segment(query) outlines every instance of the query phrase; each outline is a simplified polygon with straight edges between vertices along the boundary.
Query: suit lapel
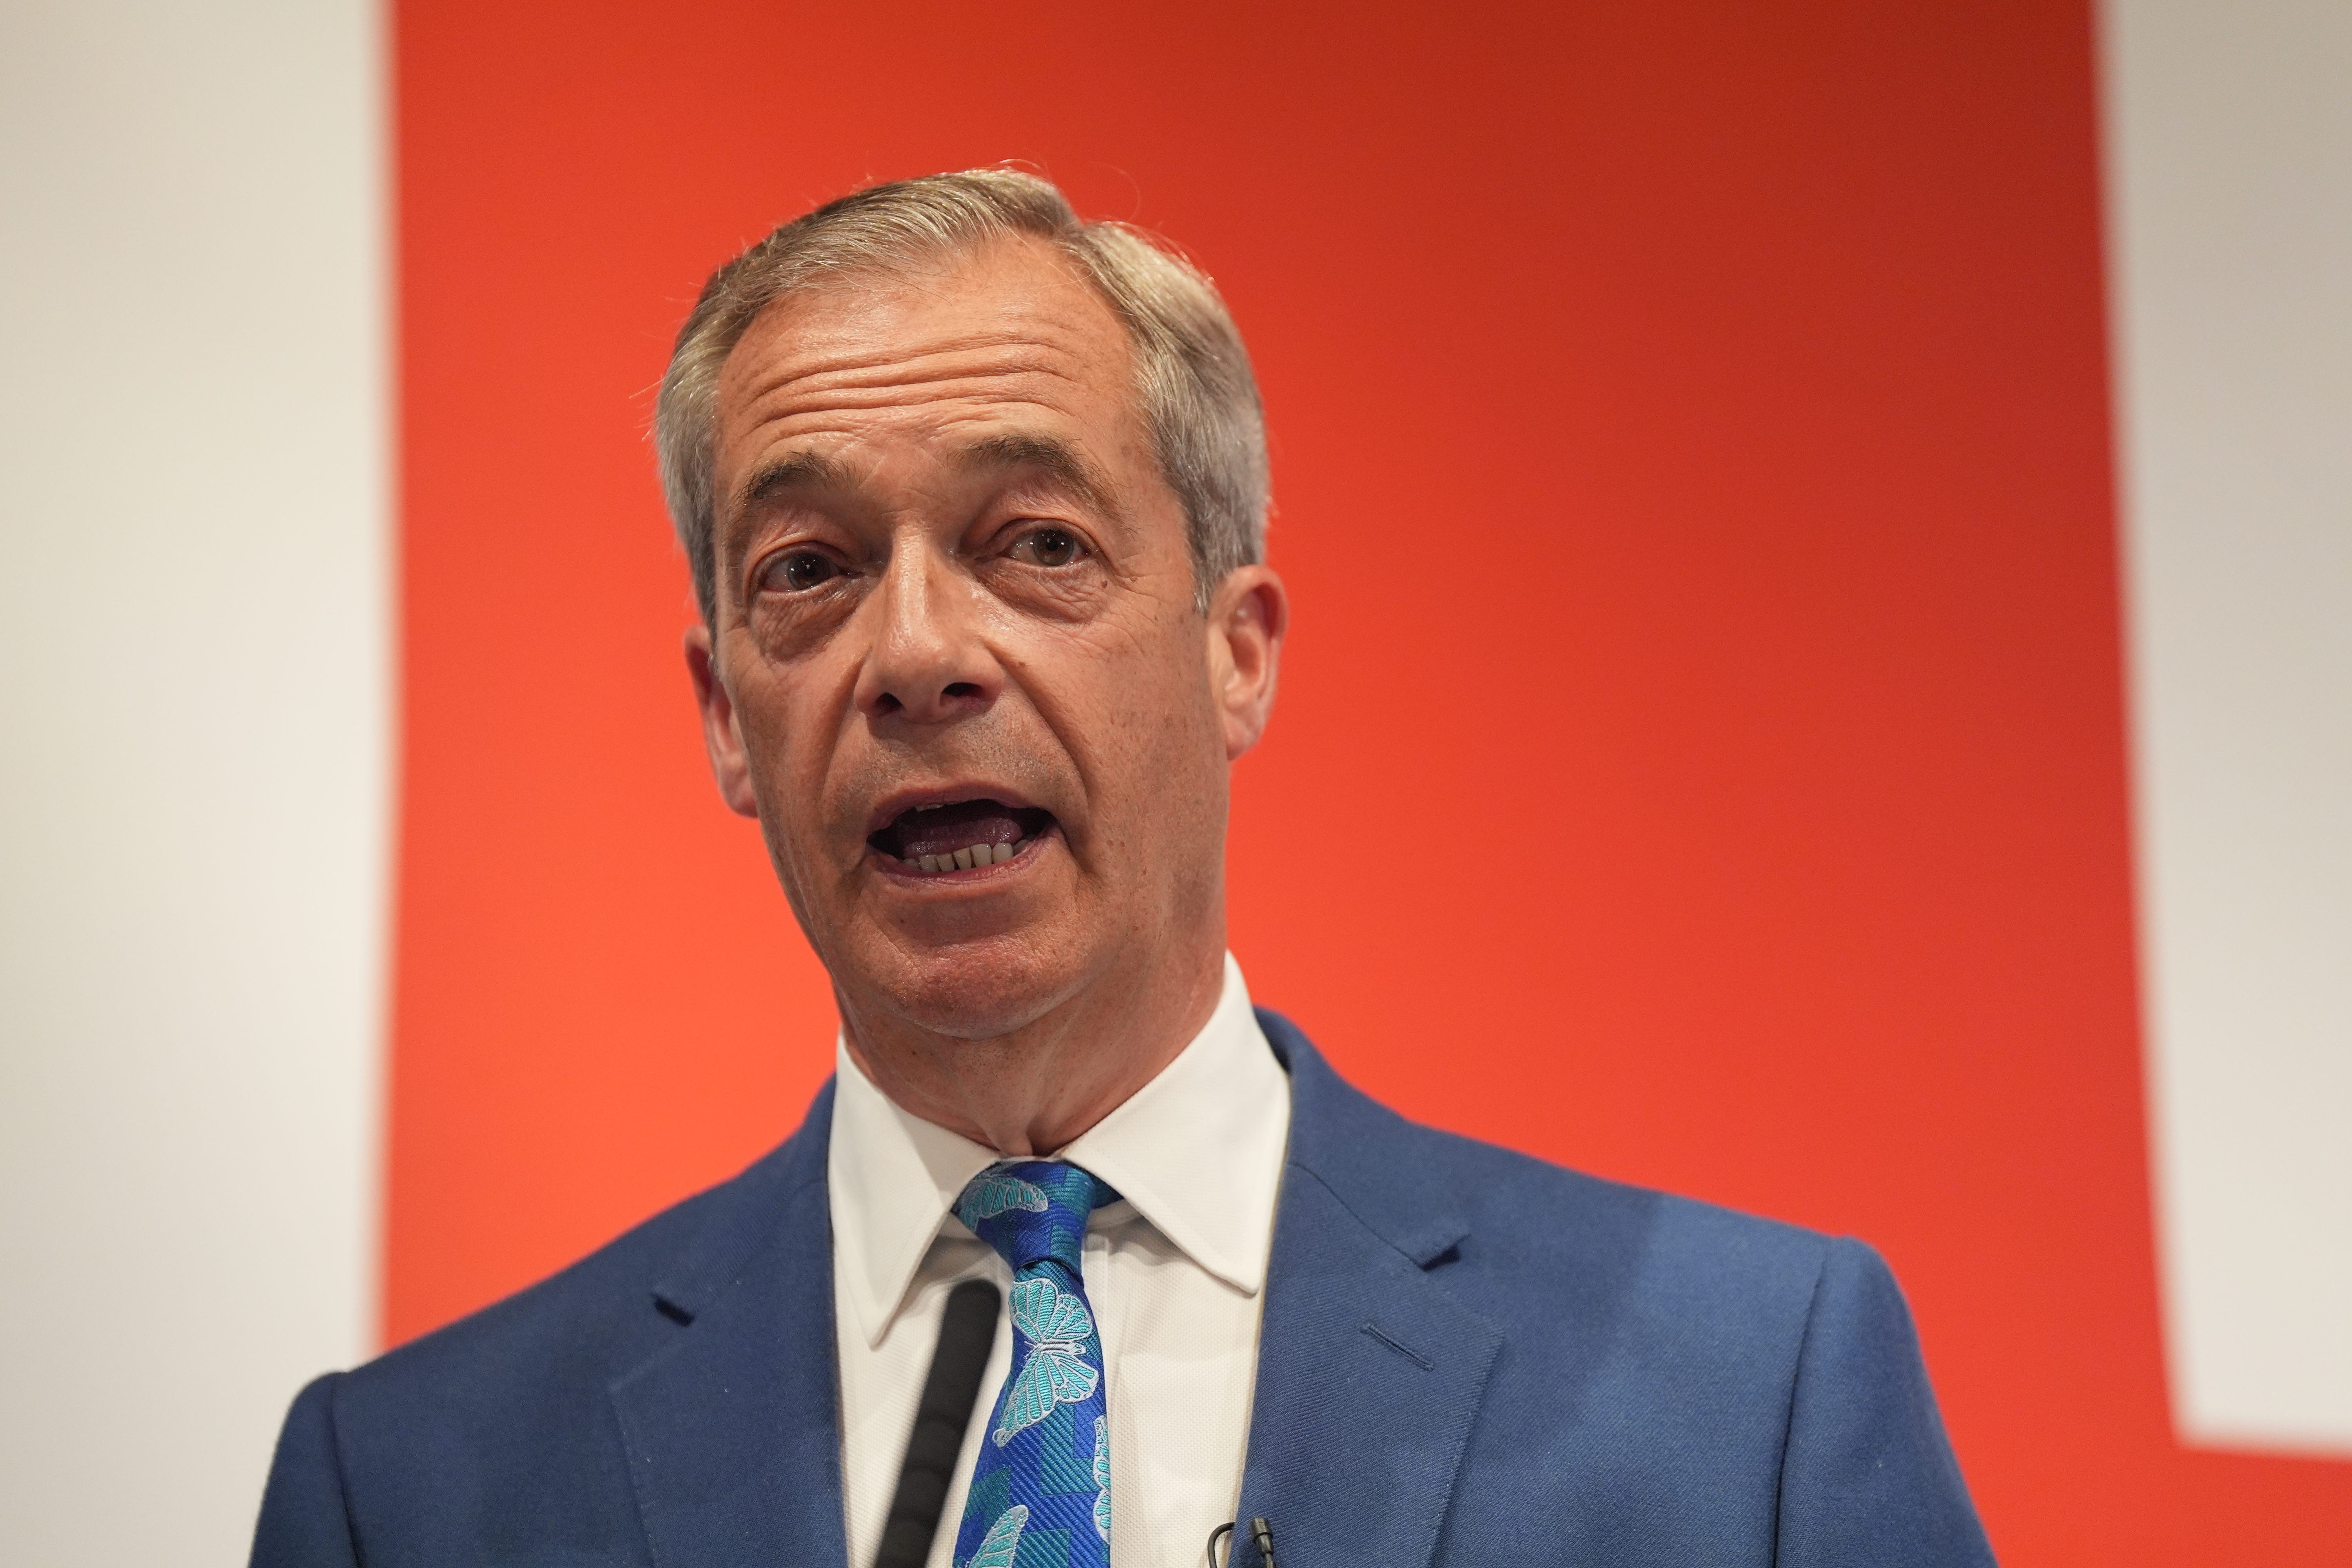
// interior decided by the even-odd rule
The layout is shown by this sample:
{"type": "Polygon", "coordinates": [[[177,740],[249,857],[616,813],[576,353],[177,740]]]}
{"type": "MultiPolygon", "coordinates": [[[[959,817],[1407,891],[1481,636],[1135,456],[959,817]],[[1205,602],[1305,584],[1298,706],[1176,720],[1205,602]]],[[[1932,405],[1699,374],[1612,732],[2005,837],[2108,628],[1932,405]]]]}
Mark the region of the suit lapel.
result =
{"type": "Polygon", "coordinates": [[[672,1565],[845,1568],[826,1156],[832,1095],[828,1085],[793,1140],[712,1197],[712,1216],[660,1282],[649,1305],[678,1326],[671,1342],[610,1386],[653,1560],[672,1565]]]}
{"type": "MultiPolygon", "coordinates": [[[[1443,1194],[1422,1187],[1391,1160],[1402,1121],[1343,1083],[1288,1021],[1261,1010],[1260,1022],[1292,1076],[1293,1116],[1269,1277],[1233,1568],[1259,1568],[1247,1521],[1265,1517],[1287,1568],[1422,1568],[1434,1554],[1464,1449],[1502,1337],[1488,1321],[1457,1302],[1429,1272],[1468,1232],[1443,1194]]],[[[654,1561],[681,1568],[845,1568],[826,1160],[833,1094],[828,1085],[791,1142],[708,1200],[712,1213],[648,1303],[677,1326],[669,1342],[610,1387],[654,1561]]]]}
{"type": "Polygon", "coordinates": [[[1293,1077],[1293,1127],[1278,1208],[1233,1565],[1254,1568],[1260,1559],[1248,1540],[1251,1519],[1268,1520],[1277,1557],[1287,1568],[1380,1563],[1384,1568],[1418,1568],[1433,1558],[1462,1455],[1502,1337],[1489,1321],[1457,1302],[1428,1272],[1467,1234],[1443,1194],[1420,1188],[1381,1159],[1396,1147],[1396,1119],[1339,1079],[1295,1026],[1264,1011],[1259,1019],[1293,1077]]]}

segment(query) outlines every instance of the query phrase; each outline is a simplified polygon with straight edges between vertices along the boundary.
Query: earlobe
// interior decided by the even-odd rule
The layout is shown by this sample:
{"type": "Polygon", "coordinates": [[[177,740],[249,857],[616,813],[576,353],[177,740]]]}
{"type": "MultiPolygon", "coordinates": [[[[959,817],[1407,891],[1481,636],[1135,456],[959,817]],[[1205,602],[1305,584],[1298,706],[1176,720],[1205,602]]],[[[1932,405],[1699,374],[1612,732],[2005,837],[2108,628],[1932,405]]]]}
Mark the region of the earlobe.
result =
{"type": "Polygon", "coordinates": [[[736,721],[732,700],[717,670],[713,645],[708,626],[698,623],[684,635],[684,652],[703,725],[707,751],[719,791],[727,805],[742,816],[757,817],[757,801],[751,785],[748,758],[736,721]]]}

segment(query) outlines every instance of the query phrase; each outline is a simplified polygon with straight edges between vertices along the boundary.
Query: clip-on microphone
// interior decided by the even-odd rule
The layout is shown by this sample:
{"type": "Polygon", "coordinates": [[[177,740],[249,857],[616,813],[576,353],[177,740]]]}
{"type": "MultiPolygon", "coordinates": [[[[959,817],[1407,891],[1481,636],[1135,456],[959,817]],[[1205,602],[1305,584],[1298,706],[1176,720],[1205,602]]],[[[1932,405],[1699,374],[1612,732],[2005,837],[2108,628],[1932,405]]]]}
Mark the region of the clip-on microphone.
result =
{"type": "MultiPolygon", "coordinates": [[[[1211,1533],[1206,1547],[1207,1568],[1228,1568],[1232,1558],[1230,1539],[1235,1532],[1234,1523],[1220,1523],[1211,1533]],[[1223,1563],[1219,1561],[1217,1548],[1220,1540],[1228,1540],[1228,1554],[1223,1563]]],[[[1251,1521],[1251,1540],[1258,1552],[1262,1568],[1276,1568],[1270,1527],[1265,1517],[1254,1517],[1251,1521]]]]}
{"type": "Polygon", "coordinates": [[[976,1279],[959,1284],[950,1293],[943,1313],[939,1341],[919,1404],[899,1478],[875,1560],[875,1568],[922,1568],[930,1552],[943,1507],[990,1354],[1001,1303],[999,1289],[989,1280],[976,1279]]]}

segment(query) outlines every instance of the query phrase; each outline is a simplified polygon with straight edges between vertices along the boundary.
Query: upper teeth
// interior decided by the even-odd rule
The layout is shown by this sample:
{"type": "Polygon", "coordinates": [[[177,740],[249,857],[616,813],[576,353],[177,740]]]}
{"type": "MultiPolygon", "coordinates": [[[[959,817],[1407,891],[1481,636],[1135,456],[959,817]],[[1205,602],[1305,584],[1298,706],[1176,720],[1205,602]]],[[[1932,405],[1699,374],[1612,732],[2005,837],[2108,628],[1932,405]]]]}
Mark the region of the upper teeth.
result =
{"type": "Polygon", "coordinates": [[[985,844],[965,847],[946,855],[925,855],[917,862],[922,871],[941,872],[1009,861],[1016,853],[1015,845],[1001,844],[985,844]]]}

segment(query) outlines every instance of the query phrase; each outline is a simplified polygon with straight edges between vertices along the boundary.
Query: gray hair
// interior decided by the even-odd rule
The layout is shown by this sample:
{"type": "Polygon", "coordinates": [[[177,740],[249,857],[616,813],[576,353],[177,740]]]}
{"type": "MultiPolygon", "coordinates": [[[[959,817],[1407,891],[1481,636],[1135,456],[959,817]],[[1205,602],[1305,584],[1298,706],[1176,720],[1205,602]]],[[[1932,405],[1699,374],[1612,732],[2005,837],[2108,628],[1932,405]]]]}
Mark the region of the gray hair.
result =
{"type": "Polygon", "coordinates": [[[654,437],[668,511],[690,564],[698,605],[707,621],[715,617],[715,405],[721,366],[759,313],[787,295],[865,273],[899,271],[1015,235],[1045,240],[1073,262],[1123,322],[1134,352],[1139,405],[1163,476],[1184,509],[1200,608],[1228,572],[1262,560],[1268,500],[1267,457],[1261,403],[1244,342],[1210,279],[1185,259],[1133,227],[1116,222],[1082,223],[1056,187],[1035,176],[1004,168],[932,175],[876,185],[833,201],[782,226],[712,274],[679,331],[656,401],[654,437]]]}

